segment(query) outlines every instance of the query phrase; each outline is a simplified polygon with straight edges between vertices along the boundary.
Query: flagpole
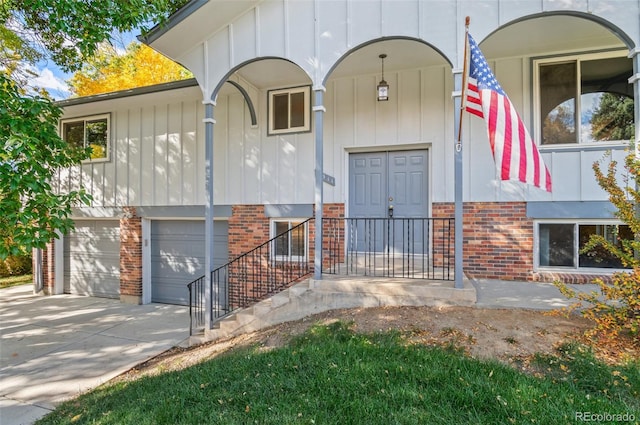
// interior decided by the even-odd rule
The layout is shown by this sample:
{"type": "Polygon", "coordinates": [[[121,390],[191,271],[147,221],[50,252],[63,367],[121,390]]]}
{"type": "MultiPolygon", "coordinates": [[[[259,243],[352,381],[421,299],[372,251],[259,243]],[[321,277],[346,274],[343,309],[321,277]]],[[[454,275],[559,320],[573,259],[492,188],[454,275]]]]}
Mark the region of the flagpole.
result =
{"type": "Polygon", "coordinates": [[[462,81],[461,102],[459,110],[459,114],[458,133],[457,141],[456,150],[461,150],[462,119],[463,114],[465,107],[465,103],[467,87],[468,59],[468,53],[467,49],[468,45],[468,38],[470,21],[470,17],[468,15],[465,19],[465,32],[464,43],[463,64],[462,81]]]}
{"type": "Polygon", "coordinates": [[[470,17],[465,17],[465,32],[463,62],[462,83],[459,110],[456,143],[454,157],[454,173],[455,191],[454,214],[454,272],[455,280],[454,287],[459,290],[464,288],[463,277],[463,240],[463,159],[461,138],[462,128],[462,118],[465,107],[465,96],[467,88],[467,52],[470,17]]]}

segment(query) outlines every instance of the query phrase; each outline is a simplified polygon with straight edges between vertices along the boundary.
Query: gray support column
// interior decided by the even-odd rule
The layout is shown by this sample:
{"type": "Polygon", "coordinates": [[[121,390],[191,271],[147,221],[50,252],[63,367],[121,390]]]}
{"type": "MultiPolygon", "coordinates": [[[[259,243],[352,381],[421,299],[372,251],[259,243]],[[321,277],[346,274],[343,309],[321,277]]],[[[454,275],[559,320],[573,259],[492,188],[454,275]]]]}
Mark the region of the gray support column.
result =
{"type": "Polygon", "coordinates": [[[640,47],[638,47],[632,51],[629,56],[633,62],[633,76],[629,79],[629,83],[633,84],[634,102],[634,119],[636,124],[635,129],[635,150],[636,156],[640,156],[640,151],[639,147],[640,141],[640,73],[640,47]]]}
{"type": "Polygon", "coordinates": [[[313,109],[314,113],[315,129],[315,230],[315,238],[314,275],[314,279],[318,280],[322,280],[322,255],[323,241],[322,232],[323,210],[323,176],[324,172],[323,165],[323,121],[325,109],[323,103],[325,88],[321,86],[319,87],[314,87],[314,105],[313,109]]]}
{"type": "MultiPolygon", "coordinates": [[[[628,83],[633,84],[634,106],[634,118],[635,126],[634,145],[635,157],[640,158],[640,100],[640,47],[636,47],[629,55],[633,62],[633,74],[628,83]]],[[[635,205],[636,212],[636,216],[640,216],[640,205],[635,205]]],[[[640,257],[640,252],[636,251],[633,255],[637,258],[640,257]]],[[[636,180],[635,185],[637,191],[640,183],[636,180]]],[[[638,236],[636,234],[636,241],[638,240],[638,236]]]]}
{"type": "Polygon", "coordinates": [[[454,91],[453,95],[454,99],[454,138],[456,142],[453,144],[454,154],[454,183],[455,187],[454,194],[454,217],[455,221],[454,228],[455,235],[454,244],[454,250],[455,260],[454,264],[455,282],[455,289],[461,289],[464,287],[463,282],[463,155],[460,131],[462,91],[462,71],[454,71],[454,91]]]}
{"type": "Polygon", "coordinates": [[[216,289],[212,287],[211,273],[213,269],[214,246],[213,219],[213,208],[214,202],[213,195],[214,173],[213,166],[214,126],[215,122],[214,117],[214,110],[215,102],[210,100],[202,102],[205,106],[205,117],[203,121],[205,125],[205,286],[204,290],[205,296],[205,332],[212,327],[212,300],[218,296],[216,289]]]}

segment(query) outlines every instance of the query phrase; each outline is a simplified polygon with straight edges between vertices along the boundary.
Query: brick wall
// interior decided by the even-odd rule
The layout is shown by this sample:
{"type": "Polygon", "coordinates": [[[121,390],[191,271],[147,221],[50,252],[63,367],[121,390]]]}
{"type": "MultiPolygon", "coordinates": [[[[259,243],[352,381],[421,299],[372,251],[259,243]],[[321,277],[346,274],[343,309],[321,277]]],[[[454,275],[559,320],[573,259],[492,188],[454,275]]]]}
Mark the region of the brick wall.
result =
{"type": "MultiPolygon", "coordinates": [[[[314,244],[315,234],[315,222],[311,221],[308,226],[308,263],[285,263],[274,261],[271,256],[270,247],[266,246],[250,257],[245,257],[240,263],[233,266],[229,271],[229,302],[232,308],[251,303],[262,298],[268,294],[277,292],[287,286],[291,285],[295,280],[291,281],[292,276],[297,276],[301,270],[312,273],[315,250],[314,244]]],[[[261,245],[270,239],[270,227],[271,219],[265,215],[264,205],[233,205],[232,210],[232,216],[229,220],[229,257],[233,259],[261,245]]],[[[344,204],[326,204],[323,209],[324,217],[330,218],[344,217],[344,204]]]]}
{"type": "Polygon", "coordinates": [[[124,215],[120,220],[120,298],[122,302],[129,303],[138,304],[142,303],[142,223],[141,218],[136,215],[136,209],[133,207],[124,207],[124,215]]]}
{"type": "MultiPolygon", "coordinates": [[[[526,217],[526,202],[479,202],[477,203],[464,203],[463,212],[463,224],[464,234],[463,251],[464,255],[463,266],[466,275],[471,278],[552,282],[558,280],[567,283],[591,283],[596,277],[610,282],[610,275],[596,275],[573,272],[533,272],[533,247],[534,241],[533,230],[533,220],[526,217]]],[[[454,217],[454,203],[436,203],[432,205],[433,217],[454,217]]]]}
{"type": "MultiPolygon", "coordinates": [[[[471,278],[480,278],[534,281],[532,258],[533,242],[533,221],[526,217],[526,202],[505,202],[499,203],[493,202],[479,203],[465,203],[463,209],[463,223],[464,235],[463,250],[464,254],[463,267],[466,275],[471,278]]],[[[432,208],[434,217],[454,217],[454,203],[436,203],[432,208]]]]}
{"type": "MultiPolygon", "coordinates": [[[[47,243],[45,248],[42,249],[42,263],[43,285],[43,292],[47,295],[53,295],[55,291],[54,292],[55,278],[55,256],[54,241],[50,241],[52,242],[47,243]]],[[[36,270],[34,265],[34,270],[36,270]]]]}

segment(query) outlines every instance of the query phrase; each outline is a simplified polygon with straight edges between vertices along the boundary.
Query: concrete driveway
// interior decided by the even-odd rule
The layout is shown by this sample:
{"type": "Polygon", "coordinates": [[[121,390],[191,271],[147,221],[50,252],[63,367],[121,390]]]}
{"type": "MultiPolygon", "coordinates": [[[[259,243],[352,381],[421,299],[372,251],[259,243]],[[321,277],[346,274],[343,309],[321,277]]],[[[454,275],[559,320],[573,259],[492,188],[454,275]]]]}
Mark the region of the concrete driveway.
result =
{"type": "Polygon", "coordinates": [[[31,285],[0,289],[0,425],[29,424],[51,411],[58,403],[99,385],[124,372],[137,364],[185,342],[189,335],[188,307],[162,304],[138,305],[125,305],[116,300],[68,295],[46,297],[33,295],[31,285]]]}

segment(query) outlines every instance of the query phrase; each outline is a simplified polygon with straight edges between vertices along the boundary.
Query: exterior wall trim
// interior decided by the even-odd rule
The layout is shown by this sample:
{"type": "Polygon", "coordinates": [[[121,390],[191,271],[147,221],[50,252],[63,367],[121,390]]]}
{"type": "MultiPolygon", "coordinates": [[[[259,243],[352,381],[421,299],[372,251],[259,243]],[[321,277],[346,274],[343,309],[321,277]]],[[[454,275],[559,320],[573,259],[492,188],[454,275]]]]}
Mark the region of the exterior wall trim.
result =
{"type": "Polygon", "coordinates": [[[547,202],[543,201],[536,201],[532,202],[528,202],[526,210],[527,217],[535,219],[611,219],[615,218],[616,207],[608,201],[551,201],[547,202]]]}
{"type": "MultiPolygon", "coordinates": [[[[143,206],[137,207],[138,214],[142,217],[154,219],[167,218],[197,218],[202,219],[205,215],[205,206],[201,205],[197,205],[193,206],[143,206]]],[[[213,209],[214,218],[226,218],[230,217],[232,213],[232,209],[231,205],[216,205],[213,209]]]]}
{"type": "Polygon", "coordinates": [[[264,206],[264,212],[266,217],[271,218],[303,218],[313,217],[314,206],[311,204],[269,204],[264,206]]]}

